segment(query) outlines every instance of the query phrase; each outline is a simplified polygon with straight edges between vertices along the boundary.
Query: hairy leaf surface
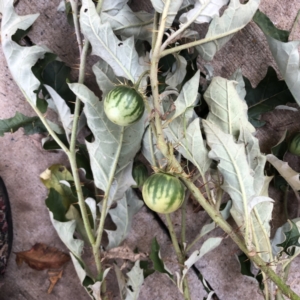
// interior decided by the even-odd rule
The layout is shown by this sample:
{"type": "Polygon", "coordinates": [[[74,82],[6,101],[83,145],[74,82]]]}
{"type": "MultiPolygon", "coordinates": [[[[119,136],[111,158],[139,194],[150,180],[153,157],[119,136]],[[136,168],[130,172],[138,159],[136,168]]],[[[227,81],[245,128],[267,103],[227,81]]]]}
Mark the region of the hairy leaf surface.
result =
{"type": "Polygon", "coordinates": [[[109,210],[108,212],[110,215],[112,220],[118,228],[115,231],[107,230],[106,231],[108,235],[109,245],[108,243],[107,249],[110,249],[119,246],[121,242],[125,239],[131,227],[133,216],[143,205],[143,201],[140,200],[132,189],[128,189],[125,194],[121,200],[117,202],[117,207],[109,210]]]}
{"type": "Polygon", "coordinates": [[[127,284],[127,294],[125,300],[138,300],[138,298],[143,282],[144,282],[143,269],[140,268],[140,261],[136,261],[133,267],[127,274],[128,280],[126,286],[127,284]]]}
{"type": "Polygon", "coordinates": [[[3,52],[7,61],[8,66],[13,77],[19,87],[24,95],[31,104],[36,105],[36,93],[33,91],[38,90],[40,84],[38,79],[33,74],[31,70],[32,66],[34,66],[39,59],[43,58],[46,52],[50,52],[50,50],[41,46],[23,47],[19,45],[12,40],[12,37],[18,29],[27,30],[35,21],[38,18],[39,14],[19,16],[15,13],[12,0],[3,2],[3,12],[1,30],[1,40],[3,52]]]}
{"type": "Polygon", "coordinates": [[[231,0],[229,6],[221,17],[216,17],[212,20],[205,38],[209,38],[213,39],[217,35],[222,34],[226,36],[216,40],[200,45],[196,47],[202,58],[208,61],[211,61],[218,50],[219,50],[232,38],[234,33],[241,29],[250,22],[259,5],[260,0],[250,0],[245,4],[241,4],[239,0],[231,0]]]}
{"type": "Polygon", "coordinates": [[[91,44],[93,51],[92,53],[100,57],[108,63],[112,68],[117,76],[121,76],[135,82],[138,78],[146,69],[146,67],[139,64],[139,58],[134,45],[134,38],[132,37],[124,41],[119,40],[114,34],[109,23],[102,24],[101,20],[96,11],[94,3],[90,0],[83,0],[80,15],[80,22],[83,34],[87,37],[91,44]]]}
{"type": "Polygon", "coordinates": [[[205,23],[209,23],[214,17],[219,16],[219,12],[220,8],[221,8],[229,2],[229,0],[213,0],[197,1],[193,0],[195,1],[189,1],[194,3],[194,8],[193,8],[186,13],[182,14],[179,19],[181,23],[186,23],[189,19],[193,18],[195,14],[199,14],[200,9],[201,10],[200,14],[194,22],[198,24],[205,23]]]}
{"type": "Polygon", "coordinates": [[[105,13],[101,13],[101,19],[103,23],[108,22],[113,30],[117,35],[121,35],[127,38],[132,36],[136,39],[142,40],[146,40],[151,44],[152,36],[153,18],[153,14],[148,13],[143,11],[137,12],[133,12],[129,6],[125,5],[117,14],[113,16],[109,14],[105,13]]]}
{"type": "Polygon", "coordinates": [[[255,131],[254,127],[248,122],[247,111],[247,104],[239,96],[236,89],[236,84],[234,81],[230,81],[220,77],[214,77],[211,83],[205,93],[204,98],[207,103],[209,107],[209,113],[207,119],[208,121],[213,123],[219,127],[223,132],[233,135],[237,140],[241,125],[251,132],[255,131]]]}
{"type": "Polygon", "coordinates": [[[209,153],[209,157],[215,160],[219,161],[218,168],[224,179],[224,183],[222,187],[231,197],[233,204],[231,211],[234,215],[236,221],[239,226],[244,223],[244,217],[248,212],[248,204],[254,196],[255,194],[253,186],[254,181],[251,170],[248,164],[243,144],[236,144],[234,141],[232,136],[223,132],[214,124],[208,121],[203,120],[203,124],[207,139],[207,142],[211,149],[209,153]]]}
{"type": "Polygon", "coordinates": [[[145,124],[145,118],[143,118],[136,123],[130,126],[127,126],[124,131],[124,136],[122,139],[122,131],[121,127],[111,122],[106,116],[103,109],[103,102],[99,101],[98,97],[85,86],[81,84],[71,84],[70,86],[72,90],[85,104],[84,111],[87,117],[89,127],[94,135],[95,141],[91,143],[86,142],[89,153],[96,186],[102,190],[106,191],[109,178],[113,164],[118,159],[116,174],[126,167],[133,159],[140,148],[145,124]],[[119,157],[117,157],[117,149],[120,143],[122,143],[122,149],[119,157]]]}

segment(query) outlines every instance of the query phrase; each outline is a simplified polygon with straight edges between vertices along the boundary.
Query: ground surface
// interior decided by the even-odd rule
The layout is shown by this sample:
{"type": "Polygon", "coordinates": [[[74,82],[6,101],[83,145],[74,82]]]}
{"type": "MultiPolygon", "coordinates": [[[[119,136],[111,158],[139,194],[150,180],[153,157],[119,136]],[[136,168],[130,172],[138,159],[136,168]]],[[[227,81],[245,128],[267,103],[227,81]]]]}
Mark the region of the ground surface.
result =
{"type": "MultiPolygon", "coordinates": [[[[66,251],[65,247],[60,241],[50,222],[49,215],[44,202],[47,192],[39,179],[39,174],[54,163],[66,163],[63,153],[49,153],[43,150],[40,145],[41,136],[25,136],[21,129],[17,132],[0,137],[0,173],[6,184],[11,203],[14,227],[14,235],[13,252],[30,249],[35,242],[42,242],[66,251]]],[[[51,295],[47,295],[48,281],[46,271],[35,271],[24,265],[18,269],[14,260],[16,255],[12,254],[10,259],[3,286],[0,290],[0,300],[75,299],[84,300],[89,298],[81,287],[71,263],[66,266],[63,277],[59,282],[51,295]]],[[[265,75],[268,65],[274,65],[263,36],[255,24],[251,23],[239,33],[218,53],[214,62],[215,74],[229,77],[238,67],[242,68],[244,75],[248,77],[255,86],[265,75]]],[[[221,246],[204,257],[197,265],[220,299],[225,300],[250,299],[255,300],[261,299],[256,282],[240,275],[239,268],[235,255],[239,253],[229,238],[223,241],[221,246]]],[[[63,14],[56,11],[59,0],[51,1],[42,1],[20,0],[17,9],[22,14],[39,12],[41,14],[29,36],[34,43],[46,45],[74,69],[74,76],[76,76],[77,48],[74,35],[67,23],[63,14]]],[[[132,230],[126,242],[133,250],[137,245],[141,251],[148,252],[151,239],[156,235],[161,247],[162,256],[166,258],[171,269],[176,260],[169,240],[152,217],[143,207],[135,217],[132,230]]],[[[12,79],[0,48],[0,119],[12,117],[16,111],[32,116],[34,113],[26,102],[12,79]]],[[[300,128],[300,112],[289,112],[275,111],[264,116],[268,124],[257,133],[261,141],[262,150],[267,153],[272,145],[277,143],[285,127],[294,131],[300,128]]],[[[300,6],[299,0],[284,1],[278,0],[262,0],[261,10],[270,16],[277,26],[283,29],[290,29],[300,6]]],[[[146,279],[139,300],[154,299],[178,300],[182,299],[175,286],[163,275],[157,274],[146,279]]],[[[188,225],[191,229],[187,238],[192,239],[207,220],[204,213],[193,213],[190,207],[188,217],[188,225]]],[[[203,299],[206,293],[194,273],[190,272],[190,280],[193,300],[203,299]]],[[[299,260],[295,260],[292,267],[289,283],[300,294],[300,285],[299,260]]],[[[273,224],[280,224],[281,205],[280,200],[281,195],[275,192],[273,196],[277,203],[273,224]]],[[[135,7],[141,5],[145,8],[150,7],[143,1],[132,1],[135,7]]],[[[293,31],[293,37],[300,36],[300,25],[293,31]]],[[[294,211],[295,201],[291,195],[290,214],[294,211]]],[[[216,230],[212,235],[223,236],[222,230],[216,230]]],[[[118,299],[117,290],[112,290],[113,299],[118,299]]],[[[88,83],[91,87],[93,78],[89,75],[88,83]]],[[[174,214],[174,224],[180,215],[174,214]]],[[[300,170],[299,161],[295,168],[300,170]]],[[[114,277],[109,277],[112,282],[114,277]]]]}

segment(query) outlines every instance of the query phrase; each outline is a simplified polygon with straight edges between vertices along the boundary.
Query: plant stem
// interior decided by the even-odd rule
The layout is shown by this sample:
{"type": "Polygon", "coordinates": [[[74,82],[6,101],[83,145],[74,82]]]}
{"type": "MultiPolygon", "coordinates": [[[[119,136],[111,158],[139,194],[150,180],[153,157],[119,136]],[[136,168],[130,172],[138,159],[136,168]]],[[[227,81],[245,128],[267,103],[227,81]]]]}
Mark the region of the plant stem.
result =
{"type": "Polygon", "coordinates": [[[158,25],[159,17],[159,13],[156,11],[155,11],[153,23],[153,27],[152,42],[152,49],[154,49],[156,41],[157,41],[158,25]]]}
{"type": "Polygon", "coordinates": [[[244,26],[226,32],[221,34],[215,35],[211,37],[202,39],[197,41],[192,42],[182,45],[169,49],[162,51],[160,57],[163,57],[167,55],[172,53],[179,52],[182,50],[189,48],[190,48],[203,44],[231,35],[237,32],[243,28],[244,26]]]}
{"type": "MultiPolygon", "coordinates": [[[[165,214],[166,218],[167,224],[171,238],[175,252],[176,252],[177,258],[180,265],[181,272],[182,272],[184,263],[184,257],[179,246],[178,242],[170,216],[170,214],[165,214]]],[[[186,276],[183,281],[183,290],[184,298],[185,300],[189,300],[191,299],[190,296],[188,284],[186,276]]]]}
{"type": "Polygon", "coordinates": [[[161,57],[178,51],[224,37],[234,33],[242,28],[239,28],[232,31],[199,41],[190,43],[160,52],[161,43],[165,26],[165,22],[170,3],[170,0],[166,0],[164,10],[162,14],[160,27],[158,32],[157,39],[153,52],[151,61],[150,78],[155,110],[155,125],[157,132],[157,146],[168,161],[170,167],[171,167],[180,175],[182,180],[194,196],[199,203],[216,223],[219,226],[227,233],[243,252],[282,290],[282,292],[293,300],[300,300],[300,297],[292,291],[272,269],[268,267],[264,261],[260,258],[258,254],[253,251],[249,252],[243,240],[233,231],[231,226],[223,219],[222,215],[209,204],[194,184],[190,180],[173,154],[164,138],[160,116],[160,111],[158,87],[158,82],[157,78],[158,70],[158,62],[161,57]]]}
{"type": "Polygon", "coordinates": [[[210,2],[210,0],[208,1],[206,1],[206,3],[202,5],[200,9],[194,14],[192,18],[189,18],[189,19],[186,23],[182,24],[180,28],[176,31],[172,33],[162,45],[161,48],[161,52],[173,41],[174,41],[177,36],[181,33],[185,31],[198,17],[201,13],[207,6],[210,2]]]}
{"type": "Polygon", "coordinates": [[[78,16],[78,0],[70,0],[72,10],[74,26],[75,27],[75,31],[79,50],[80,58],[82,54],[82,42],[80,30],[78,16]]]}
{"type": "MultiPolygon", "coordinates": [[[[95,245],[93,245],[93,251],[100,259],[100,255],[99,251],[103,233],[104,229],[104,223],[107,215],[108,209],[108,202],[110,189],[113,182],[118,162],[122,147],[123,143],[123,140],[125,128],[124,125],[121,129],[121,134],[119,144],[116,152],[115,159],[112,166],[108,181],[107,186],[103,200],[102,207],[101,215],[99,225],[97,231],[97,236],[95,245]]],[[[101,264],[97,265],[98,274],[102,273],[101,272],[101,264]]]]}
{"type": "Polygon", "coordinates": [[[187,202],[189,198],[190,194],[189,190],[186,194],[183,204],[181,208],[181,243],[183,246],[186,241],[186,214],[187,202]]]}

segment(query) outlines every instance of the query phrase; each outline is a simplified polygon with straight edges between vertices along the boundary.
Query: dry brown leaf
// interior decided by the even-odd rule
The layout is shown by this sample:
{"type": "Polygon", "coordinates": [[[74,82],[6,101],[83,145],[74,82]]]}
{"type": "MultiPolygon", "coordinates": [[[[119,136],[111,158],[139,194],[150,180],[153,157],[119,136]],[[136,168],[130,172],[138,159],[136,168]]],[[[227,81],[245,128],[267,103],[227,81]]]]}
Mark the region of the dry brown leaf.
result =
{"type": "Polygon", "coordinates": [[[62,276],[63,272],[63,270],[59,270],[61,271],[48,271],[48,272],[50,283],[47,293],[50,294],[52,291],[54,287],[58,281],[62,276]]]}
{"type": "Polygon", "coordinates": [[[124,245],[119,247],[113,248],[106,252],[103,252],[103,259],[101,260],[108,259],[116,259],[116,258],[133,261],[134,262],[138,260],[144,259],[148,256],[146,254],[142,253],[134,253],[128,246],[124,245]]]}
{"type": "Polygon", "coordinates": [[[36,270],[53,269],[57,269],[61,268],[64,264],[70,260],[70,256],[54,247],[47,246],[46,244],[40,243],[36,243],[31,249],[26,251],[16,252],[16,262],[19,267],[23,262],[28,264],[31,268],[36,270]]]}

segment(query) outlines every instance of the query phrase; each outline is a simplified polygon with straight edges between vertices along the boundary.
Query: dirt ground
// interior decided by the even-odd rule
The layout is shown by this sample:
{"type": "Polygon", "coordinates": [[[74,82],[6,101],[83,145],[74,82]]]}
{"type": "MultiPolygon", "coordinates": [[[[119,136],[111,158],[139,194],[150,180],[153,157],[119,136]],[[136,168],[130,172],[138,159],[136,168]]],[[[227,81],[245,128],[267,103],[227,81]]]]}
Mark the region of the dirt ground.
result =
{"type": "MultiPolygon", "coordinates": [[[[13,252],[23,251],[31,248],[37,242],[45,243],[67,252],[51,224],[48,212],[44,202],[48,192],[39,179],[39,175],[49,166],[56,163],[68,164],[63,153],[45,152],[40,145],[42,135],[25,136],[22,129],[0,138],[0,175],[5,181],[11,202],[14,230],[13,252]]],[[[31,300],[76,299],[81,300],[90,299],[81,286],[71,262],[67,264],[62,278],[55,287],[53,293],[48,296],[47,291],[49,283],[46,271],[35,271],[24,265],[19,268],[15,262],[15,254],[12,252],[4,280],[4,284],[0,289],[0,300],[31,300]]],[[[220,75],[228,78],[238,67],[242,68],[243,73],[255,86],[264,77],[269,65],[275,66],[263,35],[253,22],[240,32],[217,54],[213,64],[216,75],[220,75]]],[[[256,299],[263,299],[255,281],[241,275],[236,257],[239,251],[228,237],[220,247],[204,256],[196,265],[221,300],[256,299]]],[[[39,13],[41,14],[29,35],[33,43],[46,45],[64,61],[73,68],[75,77],[78,58],[75,36],[66,21],[64,14],[56,11],[60,0],[46,1],[20,0],[16,8],[20,14],[39,13]]],[[[152,238],[156,236],[161,246],[161,252],[171,270],[176,260],[171,243],[152,215],[143,207],[135,217],[130,234],[125,243],[133,249],[138,246],[139,250],[148,253],[152,238]]],[[[33,112],[11,77],[0,47],[0,119],[10,118],[18,111],[29,116],[34,116],[33,112]]],[[[300,130],[300,112],[278,110],[262,116],[268,122],[263,128],[259,129],[257,135],[261,142],[262,151],[268,153],[271,146],[276,144],[286,128],[292,131],[300,130]]],[[[279,28],[289,30],[300,7],[300,0],[261,0],[261,8],[279,28]]],[[[176,300],[183,299],[176,288],[166,276],[156,273],[145,280],[139,298],[141,300],[155,299],[176,300]]],[[[189,206],[188,218],[189,234],[186,238],[191,239],[208,219],[203,212],[194,213],[189,206]]],[[[202,299],[207,295],[194,272],[189,273],[192,300],[202,299]]],[[[292,265],[289,280],[290,287],[300,294],[300,259],[296,258],[292,265]]],[[[275,191],[271,195],[277,203],[272,225],[281,224],[282,204],[282,195],[275,191]]],[[[109,274],[108,279],[112,286],[112,299],[119,299],[116,283],[113,276],[109,274]]],[[[136,7],[141,6],[149,9],[149,2],[134,0],[131,4],[136,7]]],[[[290,213],[295,212],[295,198],[290,194],[290,213]]],[[[300,37],[300,23],[293,32],[292,38],[300,37]]],[[[223,232],[218,229],[213,232],[213,236],[224,236],[223,232]]],[[[300,172],[299,161],[290,163],[300,172]]],[[[93,76],[88,76],[88,85],[93,87],[93,76]]],[[[175,213],[173,217],[175,225],[180,216],[175,213]]],[[[91,59],[89,66],[94,63],[91,59]]]]}

